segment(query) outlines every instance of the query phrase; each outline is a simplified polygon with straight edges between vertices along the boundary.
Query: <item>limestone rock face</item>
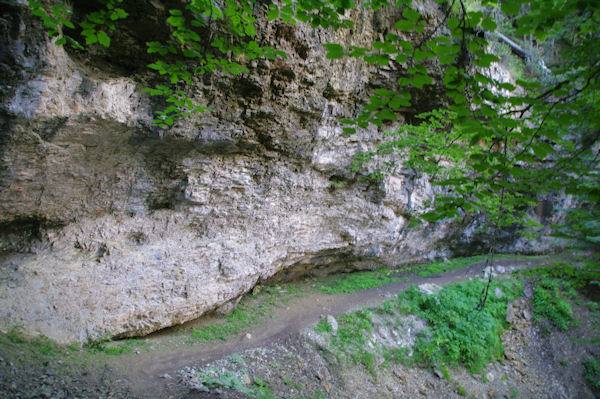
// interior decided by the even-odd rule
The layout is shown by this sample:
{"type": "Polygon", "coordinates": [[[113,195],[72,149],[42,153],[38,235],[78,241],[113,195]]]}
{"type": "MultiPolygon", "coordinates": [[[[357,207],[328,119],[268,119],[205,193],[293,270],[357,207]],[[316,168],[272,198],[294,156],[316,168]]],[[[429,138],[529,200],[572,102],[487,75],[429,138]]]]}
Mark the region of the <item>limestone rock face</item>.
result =
{"type": "MultiPolygon", "coordinates": [[[[394,21],[388,10],[375,13],[354,11],[355,29],[337,32],[266,22],[264,9],[256,10],[264,26],[257,39],[287,52],[287,60],[249,62],[250,74],[236,77],[215,74],[203,76],[187,91],[200,103],[208,104],[214,111],[182,121],[167,131],[151,126],[152,115],[161,105],[140,90],[160,80],[146,69],[145,41],[161,38],[165,28],[148,27],[177,2],[132,2],[133,7],[145,7],[144,14],[129,9],[133,21],[113,34],[111,49],[92,49],[84,55],[54,45],[21,2],[4,0],[0,39],[0,74],[2,101],[0,113],[0,328],[21,325],[30,333],[42,333],[60,342],[81,341],[101,335],[128,336],[144,334],[190,320],[231,301],[265,279],[292,277],[298,273],[398,265],[466,252],[457,242],[476,248],[486,241],[474,233],[476,222],[431,225],[409,230],[406,226],[409,211],[434,195],[426,177],[400,173],[377,183],[361,182],[360,176],[348,170],[354,153],[374,148],[381,136],[375,128],[344,137],[338,119],[355,116],[376,87],[392,87],[400,72],[391,68],[374,69],[356,60],[327,61],[321,43],[332,42],[360,45],[376,39],[394,21]]],[[[435,7],[420,10],[435,21],[435,7]]],[[[433,96],[419,101],[434,103],[440,99],[433,96]]],[[[505,240],[507,249],[516,237],[505,240]]]]}

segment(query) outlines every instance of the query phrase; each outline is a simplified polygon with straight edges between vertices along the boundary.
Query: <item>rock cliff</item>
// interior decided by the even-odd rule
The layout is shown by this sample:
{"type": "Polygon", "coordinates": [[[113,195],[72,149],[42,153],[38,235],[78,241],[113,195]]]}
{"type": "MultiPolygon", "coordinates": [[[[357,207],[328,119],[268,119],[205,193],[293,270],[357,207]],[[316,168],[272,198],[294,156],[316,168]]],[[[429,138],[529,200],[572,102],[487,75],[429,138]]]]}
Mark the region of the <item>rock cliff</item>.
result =
{"type": "MultiPolygon", "coordinates": [[[[176,1],[129,2],[130,19],[114,33],[110,49],[92,48],[84,53],[59,47],[48,40],[40,21],[30,15],[23,2],[2,0],[0,68],[2,102],[0,110],[0,328],[21,325],[30,333],[42,333],[60,342],[81,341],[101,335],[127,336],[144,334],[190,320],[231,301],[266,279],[288,277],[307,272],[389,266],[477,251],[485,245],[486,237],[476,232],[477,219],[407,229],[407,213],[434,194],[426,178],[408,173],[389,176],[379,183],[365,182],[348,170],[354,153],[373,148],[381,138],[375,127],[344,137],[338,119],[355,116],[375,88],[392,86],[401,70],[370,67],[356,60],[331,61],[326,59],[323,42],[365,44],[380,36],[394,21],[393,11],[354,11],[355,28],[338,32],[267,22],[265,4],[255,10],[260,22],[259,41],[287,52],[287,60],[248,62],[251,73],[239,76],[205,75],[185,90],[199,102],[209,105],[214,111],[182,121],[167,131],[151,126],[152,113],[163,105],[140,90],[159,80],[144,66],[150,62],[144,42],[165,36],[164,16],[176,1]]],[[[506,231],[501,250],[538,251],[543,244],[527,242],[506,231]]],[[[423,108],[441,101],[433,86],[414,101],[423,108]]],[[[437,16],[434,5],[419,10],[434,24],[437,16]]],[[[85,12],[83,2],[74,2],[74,14],[85,12]]]]}

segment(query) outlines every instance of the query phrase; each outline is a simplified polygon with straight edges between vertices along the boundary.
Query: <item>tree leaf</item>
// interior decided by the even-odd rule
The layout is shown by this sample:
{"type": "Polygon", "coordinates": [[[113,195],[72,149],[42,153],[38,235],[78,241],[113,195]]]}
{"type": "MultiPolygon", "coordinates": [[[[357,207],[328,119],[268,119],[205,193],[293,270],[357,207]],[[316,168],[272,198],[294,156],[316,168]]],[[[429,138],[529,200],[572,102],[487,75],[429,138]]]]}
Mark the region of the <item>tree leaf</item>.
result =
{"type": "Polygon", "coordinates": [[[103,30],[99,30],[97,33],[97,38],[99,43],[105,47],[109,47],[110,45],[110,38],[103,30]]]}
{"type": "Polygon", "coordinates": [[[323,46],[327,49],[327,53],[326,58],[329,59],[338,59],[343,57],[344,55],[344,50],[342,46],[336,43],[328,43],[323,46]]]}
{"type": "Polygon", "coordinates": [[[484,19],[481,24],[483,29],[487,30],[488,31],[495,31],[497,27],[497,25],[495,21],[490,17],[488,17],[484,19]]]}
{"type": "Polygon", "coordinates": [[[517,16],[520,10],[520,5],[518,1],[514,0],[502,0],[501,5],[501,11],[510,16],[517,16]]]}

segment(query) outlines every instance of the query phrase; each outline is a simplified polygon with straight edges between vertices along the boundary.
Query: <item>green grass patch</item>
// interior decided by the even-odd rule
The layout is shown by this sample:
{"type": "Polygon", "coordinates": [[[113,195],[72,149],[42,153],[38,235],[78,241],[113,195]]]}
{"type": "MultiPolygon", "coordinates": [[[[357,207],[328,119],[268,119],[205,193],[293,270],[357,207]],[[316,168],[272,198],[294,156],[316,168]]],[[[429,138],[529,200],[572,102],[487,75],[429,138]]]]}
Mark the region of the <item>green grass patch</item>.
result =
{"type": "Polygon", "coordinates": [[[271,286],[263,287],[259,293],[244,297],[238,306],[234,309],[232,313],[226,315],[216,323],[207,325],[191,331],[191,338],[197,342],[204,342],[218,340],[226,341],[229,337],[236,335],[249,328],[257,325],[262,321],[268,318],[273,318],[271,310],[280,305],[289,302],[291,298],[301,296],[301,288],[293,284],[284,284],[286,285],[271,286]]]}
{"type": "MultiPolygon", "coordinates": [[[[455,258],[443,261],[438,261],[422,266],[415,266],[417,273],[420,277],[425,277],[441,273],[452,270],[463,268],[476,263],[485,261],[488,255],[478,255],[476,256],[460,258],[455,258]]],[[[506,254],[496,254],[493,259],[513,259],[518,258],[531,259],[533,260],[543,258],[540,256],[526,256],[506,254]]]]}
{"type": "Polygon", "coordinates": [[[428,264],[421,267],[416,266],[418,276],[422,277],[426,277],[432,275],[441,273],[452,270],[459,269],[478,262],[484,261],[487,257],[484,255],[480,255],[471,257],[450,259],[445,261],[439,261],[428,264]]]}
{"type": "Polygon", "coordinates": [[[386,269],[371,271],[359,272],[346,275],[330,284],[319,287],[319,289],[330,294],[343,293],[350,293],[392,283],[400,280],[400,278],[392,276],[393,272],[386,269]]]}
{"type": "Polygon", "coordinates": [[[50,357],[60,354],[62,352],[62,348],[57,345],[43,334],[35,337],[27,336],[23,333],[22,327],[16,326],[7,331],[6,334],[1,334],[0,345],[9,345],[34,354],[50,357]]]}
{"type": "Polygon", "coordinates": [[[586,380],[589,385],[594,391],[599,392],[600,390],[600,360],[596,358],[589,358],[584,361],[584,365],[586,370],[584,375],[586,380]]]}
{"type": "Polygon", "coordinates": [[[244,329],[257,325],[260,319],[260,315],[258,311],[249,307],[243,306],[238,306],[233,312],[225,316],[223,321],[219,323],[207,325],[199,329],[193,329],[191,333],[192,338],[198,341],[226,340],[228,337],[239,334],[244,329]]]}
{"type": "MultiPolygon", "coordinates": [[[[479,255],[470,257],[456,258],[444,261],[438,261],[424,265],[415,265],[402,267],[394,270],[383,269],[370,271],[359,272],[348,274],[334,281],[319,287],[319,289],[330,294],[345,293],[350,293],[388,284],[399,281],[408,281],[409,277],[398,277],[397,274],[401,272],[408,272],[415,273],[421,277],[425,277],[446,272],[452,270],[463,268],[476,263],[486,261],[487,255],[479,255]]],[[[540,259],[540,256],[525,256],[505,254],[498,254],[493,257],[496,259],[511,259],[515,258],[534,259],[540,259]]]]}
{"type": "Polygon", "coordinates": [[[330,324],[329,324],[325,318],[322,318],[317,324],[315,327],[315,331],[321,333],[321,334],[328,333],[332,333],[333,329],[330,324]]]}
{"type": "Polygon", "coordinates": [[[543,277],[535,283],[532,301],[534,316],[534,320],[538,322],[544,319],[551,321],[554,326],[563,331],[568,330],[573,321],[573,312],[570,304],[566,298],[570,294],[570,290],[565,290],[562,281],[547,277],[543,277]]]}

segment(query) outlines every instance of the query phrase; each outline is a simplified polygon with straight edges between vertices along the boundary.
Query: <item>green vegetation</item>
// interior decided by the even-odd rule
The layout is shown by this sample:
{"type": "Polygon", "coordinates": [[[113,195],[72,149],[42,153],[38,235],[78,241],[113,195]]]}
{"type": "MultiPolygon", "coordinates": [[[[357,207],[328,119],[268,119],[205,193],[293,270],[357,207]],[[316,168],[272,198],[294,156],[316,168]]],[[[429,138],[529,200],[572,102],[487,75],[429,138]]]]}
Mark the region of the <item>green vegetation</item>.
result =
{"type": "Polygon", "coordinates": [[[584,362],[585,370],[586,368],[585,374],[585,378],[589,385],[595,392],[600,392],[600,360],[597,358],[587,358],[584,362]]]}
{"type": "Polygon", "coordinates": [[[255,379],[255,383],[248,387],[234,371],[226,370],[223,372],[219,372],[213,371],[208,373],[204,373],[201,377],[202,383],[206,386],[212,388],[222,388],[231,389],[244,394],[252,398],[267,399],[276,398],[271,393],[268,387],[268,384],[259,379],[255,379]]]}
{"type": "Polygon", "coordinates": [[[330,294],[343,293],[350,293],[392,283],[400,280],[400,278],[392,276],[392,271],[385,269],[380,270],[361,272],[349,274],[327,285],[319,287],[319,289],[330,294]]]}
{"type": "Polygon", "coordinates": [[[487,363],[501,358],[503,354],[502,342],[500,338],[504,327],[507,304],[522,293],[522,282],[510,280],[501,280],[492,283],[492,292],[497,288],[503,292],[502,296],[491,295],[483,310],[476,311],[485,282],[473,280],[468,282],[453,284],[445,288],[435,295],[429,296],[422,294],[414,287],[398,296],[399,308],[424,318],[430,326],[427,332],[419,337],[415,346],[415,360],[421,363],[433,365],[438,364],[446,364],[454,366],[461,364],[473,372],[477,372],[484,368],[487,363]]]}
{"type": "MultiPolygon", "coordinates": [[[[535,321],[547,320],[560,330],[565,331],[574,325],[575,321],[573,317],[572,303],[584,305],[582,298],[579,292],[586,291],[590,293],[598,292],[598,281],[600,281],[600,272],[595,261],[596,257],[592,255],[591,259],[583,259],[576,263],[570,263],[558,262],[549,267],[540,267],[520,272],[534,282],[534,291],[532,301],[535,321]]],[[[598,308],[597,302],[587,301],[587,306],[591,312],[591,317],[595,315],[594,310],[598,308]]]]}
{"type": "Polygon", "coordinates": [[[36,337],[29,337],[24,335],[21,327],[15,326],[10,329],[4,334],[0,333],[0,346],[4,345],[11,344],[15,347],[20,348],[20,350],[25,350],[34,354],[38,355],[51,357],[59,354],[63,352],[63,348],[59,346],[42,334],[36,337]]]}
{"type": "Polygon", "coordinates": [[[201,342],[215,340],[225,340],[229,337],[238,334],[245,329],[257,325],[264,315],[264,311],[258,312],[250,307],[238,306],[233,312],[225,316],[223,321],[215,324],[210,324],[198,329],[192,330],[191,335],[194,339],[201,342]]]}
{"type": "MultiPolygon", "coordinates": [[[[513,280],[500,280],[492,283],[492,291],[498,288],[504,293],[500,296],[491,295],[483,310],[477,311],[480,295],[486,283],[477,279],[447,286],[435,295],[425,295],[413,286],[398,295],[396,299],[389,301],[374,309],[366,309],[343,316],[338,320],[339,328],[336,336],[331,336],[331,344],[338,358],[362,365],[371,372],[375,373],[376,356],[382,356],[386,360],[420,364],[432,367],[439,365],[466,366],[471,372],[477,372],[484,368],[487,363],[502,358],[503,348],[500,336],[504,329],[507,303],[522,293],[522,282],[513,280]],[[372,312],[384,314],[397,319],[396,323],[402,323],[398,320],[405,314],[414,314],[426,320],[430,326],[419,334],[411,356],[409,348],[389,348],[381,347],[371,350],[373,329],[372,312]]],[[[325,334],[325,327],[317,328],[325,334]]]]}
{"type": "Polygon", "coordinates": [[[333,329],[330,324],[329,324],[325,318],[323,318],[316,324],[315,329],[315,331],[322,334],[327,333],[332,333],[333,329]]]}
{"type": "MultiPolygon", "coordinates": [[[[319,289],[330,294],[343,293],[350,293],[388,284],[399,281],[406,281],[410,278],[408,276],[398,277],[397,274],[409,272],[414,273],[421,277],[425,277],[461,268],[480,262],[485,261],[487,255],[478,255],[470,257],[456,258],[447,260],[434,262],[424,265],[416,265],[398,268],[393,270],[383,269],[348,274],[334,281],[328,283],[319,287],[319,289]]],[[[539,256],[526,256],[506,254],[498,254],[493,257],[499,259],[526,258],[524,259],[539,259],[543,257],[539,256]]]]}
{"type": "Polygon", "coordinates": [[[191,338],[196,342],[203,342],[215,340],[225,340],[229,337],[236,335],[249,328],[257,325],[268,317],[274,317],[269,312],[276,307],[286,303],[294,296],[298,297],[302,295],[294,284],[289,284],[281,286],[274,286],[264,287],[250,299],[247,295],[234,310],[215,323],[206,325],[200,328],[191,330],[191,338]]]}
{"type": "Polygon", "coordinates": [[[459,269],[478,262],[485,261],[486,257],[485,255],[480,255],[478,256],[469,257],[461,258],[457,258],[441,261],[434,262],[419,268],[417,273],[420,277],[424,277],[445,272],[451,270],[459,269]]]}
{"type": "Polygon", "coordinates": [[[560,330],[565,331],[569,328],[573,319],[573,312],[570,304],[564,296],[561,286],[561,281],[545,277],[536,282],[532,302],[534,313],[534,320],[539,321],[543,319],[547,319],[553,323],[560,330]]]}

